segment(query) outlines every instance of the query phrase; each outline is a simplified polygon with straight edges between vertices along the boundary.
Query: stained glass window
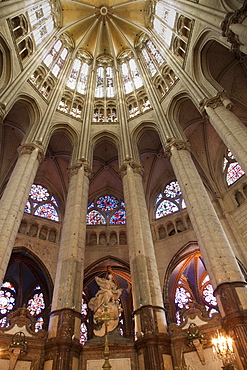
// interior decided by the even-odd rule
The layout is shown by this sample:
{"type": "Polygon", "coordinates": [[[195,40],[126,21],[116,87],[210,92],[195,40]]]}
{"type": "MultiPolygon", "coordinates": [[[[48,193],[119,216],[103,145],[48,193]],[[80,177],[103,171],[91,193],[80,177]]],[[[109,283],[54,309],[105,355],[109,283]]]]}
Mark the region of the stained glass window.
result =
{"type": "Polygon", "coordinates": [[[151,74],[151,76],[154,76],[157,71],[157,70],[147,51],[146,48],[143,48],[142,50],[142,54],[145,62],[151,74]]]}
{"type": "Polygon", "coordinates": [[[88,225],[105,224],[125,224],[126,220],[125,203],[119,200],[113,196],[106,195],[100,197],[93,202],[87,207],[89,211],[87,215],[86,222],[88,225]]]}
{"type": "Polygon", "coordinates": [[[36,316],[40,314],[45,308],[45,304],[43,294],[42,292],[38,293],[35,293],[31,299],[28,302],[27,308],[32,316],[36,316]]]}
{"type": "Polygon", "coordinates": [[[49,219],[57,222],[59,221],[58,210],[58,203],[54,196],[51,196],[47,188],[44,187],[38,184],[33,184],[32,186],[29,194],[29,198],[26,203],[24,212],[33,214],[33,215],[49,219]]]}
{"type": "Polygon", "coordinates": [[[35,216],[39,216],[45,218],[53,220],[58,222],[59,220],[58,214],[56,210],[52,204],[48,203],[46,204],[44,204],[38,207],[34,213],[35,216]]]}
{"type": "Polygon", "coordinates": [[[241,167],[236,160],[236,159],[229,149],[228,150],[226,156],[225,158],[224,156],[223,170],[226,175],[226,179],[227,183],[229,186],[236,182],[237,180],[245,174],[241,167]]]}
{"type": "Polygon", "coordinates": [[[86,219],[86,224],[89,225],[102,224],[106,224],[106,221],[104,217],[100,212],[96,210],[93,210],[87,214],[86,219]]]}
{"type": "Polygon", "coordinates": [[[0,291],[0,313],[4,315],[11,311],[14,307],[16,302],[15,296],[14,295],[12,291],[11,293],[12,288],[11,290],[3,289],[4,288],[3,285],[0,291]]]}
{"type": "Polygon", "coordinates": [[[117,199],[115,197],[111,196],[109,196],[99,197],[96,203],[98,208],[99,208],[105,211],[110,211],[117,207],[119,203],[117,199]]]}
{"type": "Polygon", "coordinates": [[[87,339],[87,327],[85,323],[83,322],[80,327],[80,342],[83,346],[86,343],[87,339]]]}
{"type": "Polygon", "coordinates": [[[28,14],[32,31],[35,42],[37,46],[49,35],[53,32],[54,28],[54,21],[52,15],[52,11],[49,2],[45,1],[43,2],[38,4],[28,10],[28,14]]]}
{"type": "Polygon", "coordinates": [[[181,192],[180,187],[177,181],[173,181],[168,184],[164,188],[163,192],[158,195],[155,201],[156,211],[156,219],[163,217],[183,209],[187,207],[186,206],[181,192]]]}
{"type": "Polygon", "coordinates": [[[95,97],[98,98],[103,98],[105,95],[107,98],[111,98],[115,96],[114,88],[114,83],[113,68],[110,66],[105,65],[103,66],[98,67],[96,77],[96,84],[95,97]]]}
{"type": "Polygon", "coordinates": [[[160,67],[164,62],[165,61],[157,47],[154,45],[153,41],[149,40],[148,41],[146,45],[151,54],[158,64],[159,66],[160,67]]]}
{"type": "Polygon", "coordinates": [[[124,84],[125,93],[127,94],[131,92],[135,89],[137,89],[144,85],[140,74],[135,61],[132,57],[131,59],[125,62],[121,65],[123,82],[124,84]]]}
{"type": "Polygon", "coordinates": [[[38,317],[40,318],[37,318],[35,325],[35,332],[37,332],[42,329],[43,329],[44,321],[42,317],[38,317]]]}
{"type": "Polygon", "coordinates": [[[213,293],[213,288],[210,281],[210,278],[207,272],[199,249],[195,249],[190,253],[184,253],[184,250],[179,258],[178,263],[175,267],[171,275],[169,285],[169,296],[172,297],[171,304],[171,317],[180,325],[183,319],[184,310],[192,308],[198,308],[198,305],[204,306],[210,318],[214,312],[219,312],[216,299],[213,293]]]}
{"type": "Polygon", "coordinates": [[[60,71],[64,64],[66,58],[68,54],[68,50],[65,46],[64,48],[61,40],[57,40],[56,42],[50,51],[47,55],[44,60],[44,64],[49,68],[51,68],[51,70],[54,76],[57,77],[60,71]]]}
{"type": "Polygon", "coordinates": [[[110,220],[110,224],[125,224],[126,222],[126,214],[125,210],[121,209],[119,209],[119,210],[115,212],[113,216],[112,216],[110,220]]]}

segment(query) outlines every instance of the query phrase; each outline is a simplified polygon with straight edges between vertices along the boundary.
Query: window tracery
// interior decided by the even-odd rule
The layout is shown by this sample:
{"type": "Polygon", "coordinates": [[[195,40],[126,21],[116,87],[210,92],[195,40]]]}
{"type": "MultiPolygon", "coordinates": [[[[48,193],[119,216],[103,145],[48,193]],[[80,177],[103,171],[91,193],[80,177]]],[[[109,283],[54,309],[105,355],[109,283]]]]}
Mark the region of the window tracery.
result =
{"type": "Polygon", "coordinates": [[[195,307],[204,306],[204,310],[207,311],[209,317],[211,317],[213,313],[219,312],[217,301],[213,293],[213,288],[208,274],[205,267],[201,254],[198,249],[193,251],[193,252],[184,254],[184,257],[179,258],[177,263],[170,277],[169,288],[168,287],[169,293],[168,294],[171,298],[171,305],[170,312],[172,320],[176,322],[178,326],[183,322],[183,312],[188,309],[195,307]]]}
{"type": "Polygon", "coordinates": [[[38,67],[30,77],[29,80],[41,93],[47,100],[52,92],[53,91],[58,78],[61,71],[69,54],[70,42],[69,38],[64,33],[61,38],[56,41],[53,46],[45,57],[41,66],[38,67]]]}
{"type": "Polygon", "coordinates": [[[124,202],[119,200],[113,196],[106,195],[100,197],[94,202],[91,203],[88,207],[89,212],[88,212],[86,220],[87,225],[114,224],[126,224],[126,217],[125,206],[124,202]]]}
{"type": "Polygon", "coordinates": [[[40,286],[38,284],[33,290],[31,298],[28,300],[27,305],[27,309],[30,313],[30,315],[35,317],[36,318],[35,329],[36,332],[41,329],[43,328],[44,320],[42,316],[42,314],[45,308],[45,303],[43,293],[40,286]]]}
{"type": "Polygon", "coordinates": [[[18,52],[22,61],[23,60],[25,59],[33,53],[33,42],[31,37],[30,36],[30,30],[28,24],[27,17],[23,14],[19,14],[19,15],[12,18],[9,23],[17,48],[18,52]]]}
{"type": "Polygon", "coordinates": [[[59,221],[58,208],[58,204],[55,198],[49,194],[48,190],[44,187],[40,185],[33,184],[30,191],[29,196],[29,197],[26,203],[24,212],[37,216],[52,220],[57,222],[59,221]]]}
{"type": "Polygon", "coordinates": [[[229,149],[228,149],[226,154],[224,158],[223,165],[223,172],[225,175],[226,181],[228,186],[232,185],[234,183],[245,174],[241,167],[238,163],[236,159],[229,149]]]}
{"type": "Polygon", "coordinates": [[[170,214],[186,208],[185,202],[183,198],[182,199],[182,194],[180,188],[180,187],[177,181],[173,181],[168,184],[167,184],[163,190],[157,197],[155,201],[155,215],[156,219],[166,216],[170,214]]]}

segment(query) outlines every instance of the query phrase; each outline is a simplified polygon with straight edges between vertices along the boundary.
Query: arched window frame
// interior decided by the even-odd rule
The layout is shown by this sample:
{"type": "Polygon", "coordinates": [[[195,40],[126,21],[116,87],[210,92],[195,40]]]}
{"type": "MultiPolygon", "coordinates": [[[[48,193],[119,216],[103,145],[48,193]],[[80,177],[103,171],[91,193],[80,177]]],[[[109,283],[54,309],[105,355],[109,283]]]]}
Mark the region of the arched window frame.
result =
{"type": "Polygon", "coordinates": [[[99,197],[94,201],[89,204],[88,209],[87,218],[86,222],[88,226],[93,225],[103,225],[101,224],[110,225],[122,225],[126,223],[126,218],[125,205],[123,201],[118,199],[114,196],[104,195],[99,197]],[[113,207],[107,206],[103,207],[104,201],[105,198],[105,204],[109,203],[109,201],[113,201],[113,207]],[[90,215],[92,215],[92,220],[90,222],[90,215]],[[114,222],[113,217],[117,217],[114,222]],[[98,222],[96,218],[98,214],[98,222]],[[95,217],[93,217],[94,213],[95,217]]]}
{"type": "Polygon", "coordinates": [[[238,163],[236,159],[229,149],[227,149],[227,150],[224,157],[222,168],[225,179],[226,182],[229,187],[233,184],[245,174],[241,167],[238,163]]]}
{"type": "Polygon", "coordinates": [[[26,203],[25,210],[24,212],[30,214],[34,216],[41,217],[51,221],[59,222],[59,208],[57,200],[54,197],[48,190],[48,189],[39,184],[33,184],[30,191],[28,199],[26,203]],[[50,217],[44,216],[39,216],[37,213],[40,208],[40,207],[45,206],[44,211],[45,213],[45,209],[50,210],[54,209],[55,212],[50,217]],[[33,195],[33,191],[35,191],[35,186],[37,190],[37,197],[39,197],[39,194],[45,194],[44,196],[39,199],[34,199],[35,195],[33,195]],[[44,205],[50,205],[49,207],[45,207],[46,206],[44,205]]]}
{"type": "Polygon", "coordinates": [[[176,212],[181,211],[186,208],[186,207],[178,182],[175,180],[165,185],[165,186],[156,198],[155,203],[155,219],[159,219],[159,218],[167,216],[176,212]],[[163,205],[163,210],[162,208],[163,205]]]}

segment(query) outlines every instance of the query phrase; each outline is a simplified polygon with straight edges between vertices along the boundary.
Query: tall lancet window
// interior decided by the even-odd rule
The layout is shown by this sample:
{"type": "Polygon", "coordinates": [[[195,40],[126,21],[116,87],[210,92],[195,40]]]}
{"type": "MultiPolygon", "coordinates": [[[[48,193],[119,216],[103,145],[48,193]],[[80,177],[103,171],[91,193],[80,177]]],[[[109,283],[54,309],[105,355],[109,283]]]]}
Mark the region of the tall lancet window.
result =
{"type": "Polygon", "coordinates": [[[68,49],[60,39],[56,41],[56,42],[47,55],[44,60],[44,63],[47,67],[51,69],[52,74],[57,78],[63,66],[67,56],[68,56],[68,49]]]}
{"type": "Polygon", "coordinates": [[[89,67],[88,63],[85,62],[78,58],[77,57],[74,61],[70,75],[67,81],[66,86],[75,91],[81,94],[85,94],[86,93],[86,89],[88,76],[89,67]]]}
{"type": "Polygon", "coordinates": [[[171,43],[174,25],[175,23],[176,13],[173,9],[169,9],[166,4],[165,5],[162,1],[158,1],[156,6],[155,13],[154,24],[153,22],[154,29],[163,40],[168,47],[170,47],[171,43]]]}
{"type": "Polygon", "coordinates": [[[36,45],[37,47],[49,34],[50,36],[54,29],[54,21],[53,19],[51,7],[49,2],[48,1],[44,1],[38,4],[37,4],[30,9],[28,10],[28,14],[32,31],[33,35],[36,45]]]}
{"type": "Polygon", "coordinates": [[[109,98],[113,98],[115,94],[114,87],[114,77],[113,68],[111,65],[111,61],[107,59],[100,59],[98,62],[98,66],[96,74],[96,82],[95,97],[98,98],[102,98],[104,97],[109,98]]]}
{"type": "MultiPolygon", "coordinates": [[[[136,63],[134,59],[132,58],[128,59],[124,61],[121,65],[122,76],[124,85],[125,93],[128,94],[137,89],[138,89],[143,86],[143,82],[136,63]]],[[[125,57],[121,58],[124,59],[124,58],[125,57]]]]}

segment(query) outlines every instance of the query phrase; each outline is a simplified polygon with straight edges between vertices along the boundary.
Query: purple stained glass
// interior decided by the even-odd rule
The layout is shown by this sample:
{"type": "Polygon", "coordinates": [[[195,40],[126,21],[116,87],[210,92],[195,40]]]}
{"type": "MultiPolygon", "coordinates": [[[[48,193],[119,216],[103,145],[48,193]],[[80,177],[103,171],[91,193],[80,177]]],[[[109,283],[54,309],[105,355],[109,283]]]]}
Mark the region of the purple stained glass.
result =
{"type": "Polygon", "coordinates": [[[42,205],[37,208],[34,214],[35,216],[39,216],[45,218],[56,221],[58,222],[59,220],[58,214],[56,210],[52,204],[48,203],[42,205]]]}
{"type": "Polygon", "coordinates": [[[95,210],[93,210],[87,214],[86,219],[86,224],[89,225],[102,224],[106,224],[106,221],[103,215],[99,212],[95,210]]]}
{"type": "Polygon", "coordinates": [[[180,209],[172,202],[167,200],[163,200],[159,205],[156,211],[156,219],[160,218],[169,214],[171,214],[178,211],[180,209]]]}
{"type": "Polygon", "coordinates": [[[43,327],[44,321],[42,317],[38,317],[40,318],[37,318],[35,325],[35,332],[37,332],[42,329],[43,329],[43,327]]]}
{"type": "Polygon", "coordinates": [[[99,198],[98,199],[96,203],[97,207],[103,210],[104,211],[111,211],[115,208],[118,207],[118,201],[115,197],[106,195],[99,198]]]}
{"type": "Polygon", "coordinates": [[[125,210],[121,209],[120,209],[116,211],[113,215],[110,220],[110,224],[125,224],[126,222],[126,214],[125,210]]]}
{"type": "Polygon", "coordinates": [[[184,287],[178,286],[175,293],[175,299],[174,301],[177,306],[182,309],[183,308],[189,308],[187,304],[190,301],[192,301],[192,298],[190,292],[184,287]]]}
{"type": "Polygon", "coordinates": [[[33,184],[32,186],[29,194],[31,199],[39,202],[47,200],[49,196],[49,193],[47,189],[40,185],[37,185],[33,184]]]}
{"type": "Polygon", "coordinates": [[[35,316],[40,314],[45,308],[45,304],[43,296],[43,295],[42,291],[41,293],[35,293],[31,299],[28,302],[27,308],[32,316],[36,315],[35,316]]]}
{"type": "Polygon", "coordinates": [[[227,170],[226,180],[228,185],[230,185],[237,181],[237,180],[245,174],[241,167],[240,166],[237,162],[230,164],[227,170]]]}
{"type": "Polygon", "coordinates": [[[0,312],[1,314],[5,314],[9,312],[14,308],[15,304],[15,298],[12,292],[0,289],[0,312]]]}

